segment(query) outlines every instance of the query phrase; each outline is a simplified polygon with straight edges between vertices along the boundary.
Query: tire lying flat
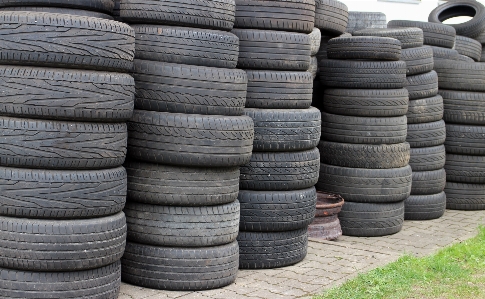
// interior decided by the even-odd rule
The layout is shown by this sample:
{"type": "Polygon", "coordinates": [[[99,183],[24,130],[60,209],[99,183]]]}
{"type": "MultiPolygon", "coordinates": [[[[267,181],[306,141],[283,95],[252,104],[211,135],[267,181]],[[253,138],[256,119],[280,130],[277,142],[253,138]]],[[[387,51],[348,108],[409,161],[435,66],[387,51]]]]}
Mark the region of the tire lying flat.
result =
{"type": "Polygon", "coordinates": [[[441,24],[425,22],[416,21],[398,20],[388,21],[388,28],[415,27],[419,28],[423,30],[424,38],[424,44],[427,45],[447,48],[451,49],[454,46],[456,34],[456,30],[452,26],[441,24]]]}
{"type": "Polygon", "coordinates": [[[0,0],[0,7],[25,6],[49,6],[70,8],[83,9],[103,12],[111,14],[114,7],[114,0],[78,0],[74,1],[56,0],[0,0]]]}
{"type": "Polygon", "coordinates": [[[431,195],[413,195],[405,200],[405,220],[428,220],[435,219],[439,218],[443,216],[445,212],[447,204],[447,198],[445,192],[440,193],[431,195]]]}

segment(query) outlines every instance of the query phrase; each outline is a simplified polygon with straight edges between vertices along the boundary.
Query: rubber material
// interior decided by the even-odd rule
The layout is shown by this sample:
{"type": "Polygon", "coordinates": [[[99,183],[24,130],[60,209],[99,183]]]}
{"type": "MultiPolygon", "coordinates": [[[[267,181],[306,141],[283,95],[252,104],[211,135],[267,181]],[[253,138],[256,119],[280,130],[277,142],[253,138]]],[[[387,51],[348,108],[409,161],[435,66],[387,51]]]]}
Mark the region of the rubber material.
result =
{"type": "Polygon", "coordinates": [[[447,123],[451,123],[475,125],[485,125],[485,93],[477,92],[466,92],[441,89],[440,88],[439,93],[444,99],[444,119],[447,123]]]}
{"type": "Polygon", "coordinates": [[[410,124],[408,126],[408,132],[406,141],[409,142],[412,148],[429,147],[436,146],[444,144],[446,137],[446,129],[444,121],[440,120],[435,122],[426,123],[410,124]]]}
{"type": "Polygon", "coordinates": [[[0,11],[22,11],[41,12],[65,14],[80,16],[91,17],[99,18],[109,20],[115,20],[112,16],[105,13],[87,10],[67,8],[56,7],[42,6],[16,6],[14,7],[0,7],[0,11]]]}
{"type": "Polygon", "coordinates": [[[433,70],[434,66],[434,62],[433,51],[432,47],[426,46],[421,47],[404,49],[401,52],[401,60],[405,61],[407,66],[407,76],[416,75],[429,72],[433,70]]]}
{"type": "Polygon", "coordinates": [[[427,45],[447,48],[452,49],[455,43],[456,31],[453,27],[448,25],[417,21],[397,20],[392,21],[388,22],[388,28],[415,27],[419,28],[423,30],[424,40],[424,44],[427,45]]]}
{"type": "Polygon", "coordinates": [[[413,195],[405,200],[405,220],[430,220],[439,218],[443,216],[445,212],[447,203],[447,198],[445,192],[440,193],[431,195],[413,195]]]}
{"type": "Polygon", "coordinates": [[[345,31],[352,34],[356,31],[368,28],[386,28],[386,15],[381,12],[367,12],[349,11],[349,18],[347,27],[345,31]]]}
{"type": "Polygon", "coordinates": [[[433,56],[435,59],[443,59],[458,60],[460,55],[456,50],[452,49],[434,46],[431,46],[431,47],[433,51],[433,56]]]}
{"type": "Polygon", "coordinates": [[[440,144],[439,146],[420,148],[411,148],[411,152],[409,164],[414,171],[429,171],[441,169],[445,166],[446,155],[445,146],[440,144]]]}
{"type": "Polygon", "coordinates": [[[317,28],[313,28],[312,32],[309,35],[311,43],[311,56],[315,56],[320,48],[322,37],[321,31],[317,28]]]}
{"type": "Polygon", "coordinates": [[[353,32],[353,36],[373,36],[393,38],[399,40],[401,43],[401,48],[404,49],[422,47],[424,42],[424,38],[422,29],[418,28],[369,28],[353,32]]]}
{"type": "Polygon", "coordinates": [[[447,201],[446,208],[454,210],[485,210],[485,184],[469,184],[463,183],[447,182],[446,186],[445,191],[447,195],[447,201]]]}
{"type": "Polygon", "coordinates": [[[349,15],[348,8],[345,4],[339,1],[331,0],[316,0],[315,21],[315,27],[330,33],[335,34],[341,34],[345,32],[348,24],[349,19],[349,15]]]}
{"type": "Polygon", "coordinates": [[[315,79],[318,73],[318,58],[317,60],[316,56],[311,56],[310,59],[310,66],[307,72],[311,73],[312,77],[312,79],[315,79]]]}
{"type": "Polygon", "coordinates": [[[441,120],[443,117],[444,110],[443,105],[443,98],[439,95],[431,97],[409,101],[409,110],[407,114],[407,120],[408,124],[422,123],[433,122],[441,120]]]}
{"type": "Polygon", "coordinates": [[[411,195],[428,195],[437,194],[443,191],[445,187],[446,181],[446,174],[444,169],[438,169],[440,170],[427,171],[419,172],[413,171],[412,176],[412,181],[413,179],[412,186],[411,195]]]}
{"type": "Polygon", "coordinates": [[[480,63],[470,63],[458,61],[442,60],[437,60],[435,63],[435,69],[439,77],[439,89],[445,89],[467,91],[476,91],[485,92],[485,66],[480,63]]]}
{"type": "Polygon", "coordinates": [[[431,12],[428,21],[436,23],[441,23],[446,20],[454,17],[465,16],[473,17],[472,19],[463,23],[450,25],[456,29],[457,34],[471,37],[475,37],[482,33],[485,29],[485,9],[484,5],[477,1],[469,0],[452,0],[440,5],[431,12]]]}
{"type": "Polygon", "coordinates": [[[398,61],[401,57],[401,42],[395,39],[384,37],[360,36],[354,36],[350,37],[342,37],[329,40],[327,47],[327,55],[329,59],[343,59],[370,60],[383,61],[381,60],[398,61]]]}
{"type": "Polygon", "coordinates": [[[112,12],[114,5],[114,0],[78,0],[74,1],[58,0],[0,0],[0,7],[25,6],[46,6],[63,7],[70,8],[83,9],[108,13],[112,12]]]}
{"type": "Polygon", "coordinates": [[[480,61],[482,53],[482,45],[477,41],[471,38],[458,35],[456,37],[455,48],[459,53],[466,56],[471,58],[475,61],[480,61]]]}
{"type": "Polygon", "coordinates": [[[406,80],[407,80],[406,88],[409,93],[409,99],[412,100],[426,98],[436,96],[438,93],[438,76],[435,70],[427,73],[416,75],[411,76],[407,76],[406,80]]]}
{"type": "Polygon", "coordinates": [[[445,168],[447,175],[447,181],[453,182],[466,183],[481,184],[485,184],[485,156],[473,156],[465,155],[449,154],[447,153],[446,157],[446,161],[445,168]]]}
{"type": "Polygon", "coordinates": [[[445,144],[447,153],[459,154],[466,155],[472,155],[485,156],[485,127],[483,126],[460,125],[454,124],[446,124],[446,140],[445,144]]]}

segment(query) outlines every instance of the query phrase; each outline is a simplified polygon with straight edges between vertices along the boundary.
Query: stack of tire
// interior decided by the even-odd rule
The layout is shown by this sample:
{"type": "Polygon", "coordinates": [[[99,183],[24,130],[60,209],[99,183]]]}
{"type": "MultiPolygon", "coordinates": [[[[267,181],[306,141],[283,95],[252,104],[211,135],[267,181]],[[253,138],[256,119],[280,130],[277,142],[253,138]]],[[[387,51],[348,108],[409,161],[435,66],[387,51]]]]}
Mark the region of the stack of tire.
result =
{"type": "Polygon", "coordinates": [[[315,0],[287,1],[236,0],[236,28],[232,32],[240,38],[238,67],[246,70],[248,78],[248,89],[245,114],[253,119],[255,128],[254,146],[251,160],[241,168],[239,200],[241,207],[240,232],[238,238],[240,249],[240,269],[251,269],[274,268],[295,264],[306,257],[308,243],[307,228],[314,218],[316,207],[316,191],[314,187],[317,181],[320,161],[317,146],[320,135],[321,123],[319,110],[310,106],[312,98],[312,74],[308,71],[310,64],[311,46],[311,35],[319,32],[314,30],[315,8],[315,0]]]}
{"type": "Polygon", "coordinates": [[[133,72],[136,88],[134,117],[129,121],[128,153],[130,160],[125,164],[128,172],[128,202],[125,208],[128,226],[128,241],[122,261],[122,278],[125,282],[144,287],[169,290],[202,290],[222,287],[234,282],[238,271],[239,248],[236,240],[239,228],[240,205],[237,200],[239,184],[239,167],[250,161],[255,130],[251,118],[243,115],[247,88],[247,74],[242,70],[235,69],[238,59],[238,38],[230,32],[235,22],[235,5],[233,0],[212,1],[136,0],[122,0],[120,10],[121,19],[132,24],[136,34],[136,52],[133,72]]]}
{"type": "Polygon", "coordinates": [[[323,100],[322,123],[322,140],[319,146],[322,162],[317,190],[340,195],[346,200],[339,217],[344,235],[361,236],[381,236],[395,233],[401,230],[404,220],[404,201],[410,196],[412,171],[409,165],[410,147],[406,142],[408,101],[408,91],[404,88],[406,81],[406,63],[401,60],[401,43],[397,39],[382,37],[361,36],[335,38],[329,41],[327,52],[329,59],[320,61],[319,65],[320,79],[325,88],[323,100]]]}
{"type": "Polygon", "coordinates": [[[0,268],[0,298],[117,298],[121,282],[121,260],[126,244],[126,219],[122,210],[126,202],[127,174],[122,165],[125,159],[128,135],[126,122],[133,114],[134,79],[126,73],[132,69],[135,46],[133,29],[126,25],[109,19],[114,2],[97,0],[83,1],[2,1],[0,16],[0,41],[2,48],[0,63],[0,87],[2,91],[0,107],[0,234],[1,241],[0,268]]]}
{"type": "Polygon", "coordinates": [[[368,12],[350,11],[348,15],[348,23],[347,27],[346,32],[352,34],[357,31],[364,29],[382,29],[387,27],[386,15],[381,12],[368,12]]]}

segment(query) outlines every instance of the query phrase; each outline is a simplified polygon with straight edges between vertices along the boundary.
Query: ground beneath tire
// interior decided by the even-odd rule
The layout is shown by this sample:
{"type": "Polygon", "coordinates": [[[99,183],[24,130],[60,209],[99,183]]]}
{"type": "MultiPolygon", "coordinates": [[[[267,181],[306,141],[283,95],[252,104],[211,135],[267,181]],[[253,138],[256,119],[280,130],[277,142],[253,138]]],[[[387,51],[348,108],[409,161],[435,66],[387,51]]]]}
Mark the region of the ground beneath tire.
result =
{"type": "Polygon", "coordinates": [[[475,236],[479,225],[485,225],[485,211],[455,211],[447,210],[442,218],[430,221],[406,221],[403,230],[395,235],[376,238],[360,238],[343,236],[337,241],[320,241],[312,238],[309,244],[308,254],[304,261],[290,267],[267,270],[244,270],[239,272],[236,283],[221,289],[195,292],[174,292],[148,289],[134,286],[123,283],[119,299],[162,299],[166,298],[189,299],[194,298],[209,299],[280,299],[303,298],[308,299],[326,289],[339,285],[360,273],[366,272],[396,260],[405,253],[421,256],[428,255],[439,249],[454,243],[466,240],[475,236]]]}

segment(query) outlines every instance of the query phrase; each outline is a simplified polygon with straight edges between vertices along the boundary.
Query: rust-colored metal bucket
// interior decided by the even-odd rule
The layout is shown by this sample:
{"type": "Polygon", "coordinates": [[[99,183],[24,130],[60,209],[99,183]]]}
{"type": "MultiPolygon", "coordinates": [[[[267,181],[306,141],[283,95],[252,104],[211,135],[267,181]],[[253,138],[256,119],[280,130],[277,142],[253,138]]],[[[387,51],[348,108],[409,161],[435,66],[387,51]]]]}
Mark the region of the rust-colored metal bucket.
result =
{"type": "Polygon", "coordinates": [[[309,237],[327,240],[334,240],[341,236],[342,232],[339,220],[338,219],[338,215],[344,203],[344,199],[339,195],[331,194],[319,191],[317,193],[317,202],[315,219],[309,227],[308,232],[309,237]]]}

